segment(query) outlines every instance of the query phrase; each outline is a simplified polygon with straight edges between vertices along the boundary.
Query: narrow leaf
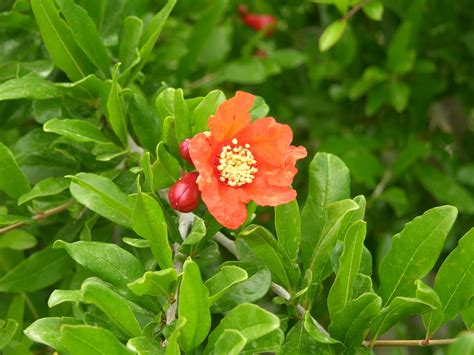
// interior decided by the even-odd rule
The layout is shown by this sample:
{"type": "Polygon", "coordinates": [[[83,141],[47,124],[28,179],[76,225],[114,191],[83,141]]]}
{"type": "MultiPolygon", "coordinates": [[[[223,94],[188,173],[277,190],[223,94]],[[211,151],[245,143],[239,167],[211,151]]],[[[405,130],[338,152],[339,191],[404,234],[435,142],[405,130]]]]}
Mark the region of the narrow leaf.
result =
{"type": "Polygon", "coordinates": [[[286,204],[275,207],[275,224],[278,240],[278,244],[281,250],[287,253],[287,254],[292,261],[296,261],[301,237],[301,222],[298,202],[295,200],[286,204]]]}
{"type": "Polygon", "coordinates": [[[30,186],[28,181],[26,177],[19,167],[13,155],[9,149],[4,145],[0,142],[0,189],[6,193],[13,198],[17,198],[26,193],[30,191],[30,186]]]}

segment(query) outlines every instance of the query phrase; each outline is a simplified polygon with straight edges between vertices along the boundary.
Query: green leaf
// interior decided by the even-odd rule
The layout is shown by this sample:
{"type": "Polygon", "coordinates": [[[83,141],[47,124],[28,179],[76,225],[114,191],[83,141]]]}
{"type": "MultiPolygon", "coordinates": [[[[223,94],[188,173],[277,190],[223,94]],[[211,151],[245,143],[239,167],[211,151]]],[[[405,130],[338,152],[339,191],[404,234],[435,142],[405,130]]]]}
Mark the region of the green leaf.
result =
{"type": "Polygon", "coordinates": [[[71,260],[64,251],[47,248],[35,253],[31,256],[21,262],[0,279],[0,292],[29,292],[39,290],[53,284],[62,279],[72,266],[71,260]]]}
{"type": "Polygon", "coordinates": [[[41,100],[57,98],[63,96],[63,94],[61,90],[51,82],[42,78],[35,73],[31,73],[22,77],[12,79],[0,84],[0,102],[6,100],[26,99],[37,100],[41,100]]]}
{"type": "Polygon", "coordinates": [[[242,333],[234,329],[226,329],[223,333],[217,340],[215,345],[215,349],[212,354],[219,355],[239,355],[246,344],[247,340],[242,333]]]}
{"type": "Polygon", "coordinates": [[[457,216],[457,208],[450,206],[442,206],[428,210],[422,215],[417,217],[405,225],[404,229],[398,234],[393,237],[393,244],[390,250],[380,263],[379,270],[379,275],[382,275],[380,282],[380,288],[378,292],[381,296],[385,305],[389,304],[396,296],[404,296],[409,297],[415,295],[415,280],[423,278],[432,269],[438,258],[447,235],[453,224],[457,216]]]}
{"type": "MultiPolygon", "coordinates": [[[[235,306],[242,303],[250,303],[258,301],[266,295],[271,285],[271,273],[266,266],[261,266],[251,274],[248,270],[249,276],[247,280],[234,285],[226,292],[222,296],[217,302],[213,304],[212,309],[213,312],[222,312],[230,310],[235,306]]],[[[243,264],[243,262],[238,262],[234,265],[238,266],[243,264]]]]}
{"type": "Polygon", "coordinates": [[[281,253],[278,249],[276,241],[272,234],[266,229],[260,226],[253,225],[248,227],[247,229],[239,233],[239,238],[237,241],[237,251],[239,254],[239,245],[240,237],[248,246],[252,251],[271,272],[276,282],[280,283],[291,290],[292,286],[291,278],[288,272],[291,272],[292,264],[290,260],[281,253]]]}
{"type": "Polygon", "coordinates": [[[79,80],[91,73],[90,67],[90,63],[84,53],[77,44],[71,30],[61,18],[58,9],[56,8],[53,0],[32,0],[31,5],[34,15],[38,24],[43,41],[48,51],[56,65],[73,81],[79,80]]]}
{"type": "Polygon", "coordinates": [[[191,121],[193,125],[193,134],[195,134],[206,131],[209,131],[208,122],[209,117],[216,112],[217,108],[226,100],[226,98],[223,92],[219,90],[214,90],[209,92],[193,111],[191,121]]]}
{"type": "Polygon", "coordinates": [[[161,92],[157,97],[155,101],[155,108],[159,118],[163,120],[169,116],[174,116],[175,111],[174,110],[175,92],[175,88],[167,88],[161,92]]]}
{"type": "Polygon", "coordinates": [[[217,348],[216,345],[217,340],[224,334],[225,330],[233,329],[238,331],[246,338],[249,343],[279,328],[280,324],[280,319],[275,315],[254,304],[246,304],[248,303],[238,305],[229,312],[226,315],[208,337],[208,342],[204,353],[208,353],[212,350],[217,348]]]}
{"type": "Polygon", "coordinates": [[[107,52],[99,33],[95,24],[86,11],[81,7],[75,4],[73,0],[57,0],[61,10],[61,14],[63,15],[71,29],[71,32],[77,44],[84,52],[92,63],[94,63],[102,72],[106,77],[110,77],[110,64],[107,52]]]}
{"type": "Polygon", "coordinates": [[[70,139],[74,141],[81,142],[91,142],[106,143],[111,142],[96,126],[89,122],[84,120],[76,119],[51,119],[44,124],[43,129],[46,132],[50,132],[55,133],[70,139]]]}
{"type": "Polygon", "coordinates": [[[119,355],[129,355],[134,354],[124,346],[109,330],[97,327],[84,325],[65,325],[61,327],[61,341],[71,355],[81,355],[85,354],[92,355],[108,355],[112,354],[119,355]]]}
{"type": "Polygon", "coordinates": [[[189,111],[185,100],[184,99],[183,89],[176,89],[174,92],[174,101],[175,123],[176,135],[179,143],[188,138],[192,137],[192,129],[189,111]]]}
{"type": "Polygon", "coordinates": [[[64,248],[75,261],[102,279],[108,282],[119,287],[126,287],[126,285],[143,275],[144,269],[140,262],[131,254],[127,251],[114,244],[98,242],[94,242],[78,241],[73,243],[69,243],[59,240],[54,243],[54,248],[64,248]]]}
{"type": "Polygon", "coordinates": [[[53,291],[48,300],[48,307],[51,308],[56,306],[65,302],[84,302],[84,300],[82,294],[80,290],[60,290],[58,289],[53,291]]]}
{"type": "Polygon", "coordinates": [[[304,268],[307,269],[311,259],[312,253],[320,239],[324,223],[325,214],[325,210],[328,205],[336,201],[348,198],[350,193],[350,182],[349,171],[341,159],[333,155],[325,153],[317,153],[311,163],[309,169],[309,186],[308,197],[302,212],[301,217],[302,233],[300,250],[304,268]]]}
{"type": "Polygon", "coordinates": [[[157,149],[157,160],[153,163],[152,168],[154,181],[153,184],[156,189],[162,189],[170,186],[179,179],[181,172],[181,167],[178,161],[167,151],[163,142],[158,144],[157,149]]]}
{"type": "Polygon", "coordinates": [[[340,342],[334,339],[333,339],[322,331],[320,328],[321,326],[318,327],[315,323],[314,320],[309,311],[306,311],[305,315],[304,316],[304,328],[313,339],[317,342],[327,344],[331,344],[338,343],[340,342]]]}
{"type": "Polygon", "coordinates": [[[263,98],[259,96],[255,96],[255,98],[253,106],[250,110],[249,113],[251,117],[252,120],[263,118],[267,116],[270,109],[270,108],[263,98]]]}
{"type": "Polygon", "coordinates": [[[356,299],[352,300],[342,309],[333,315],[329,328],[330,334],[336,339],[340,340],[348,348],[359,347],[362,343],[373,319],[379,314],[382,300],[375,293],[366,293],[356,299]]]}
{"type": "Polygon", "coordinates": [[[127,129],[126,117],[124,111],[123,104],[123,100],[121,94],[122,89],[121,88],[117,81],[118,75],[118,71],[120,64],[117,64],[114,69],[113,73],[113,77],[108,96],[107,103],[107,116],[109,123],[117,137],[118,137],[124,146],[126,146],[128,138],[127,137],[128,132],[127,129]]]}
{"type": "Polygon", "coordinates": [[[19,325],[17,321],[13,319],[8,319],[6,322],[2,320],[0,320],[0,350],[1,350],[11,341],[15,334],[19,325]]]}
{"type": "Polygon", "coordinates": [[[80,173],[74,176],[68,176],[72,181],[70,187],[70,191],[73,197],[79,202],[91,210],[108,219],[116,223],[125,227],[130,227],[132,211],[127,195],[121,191],[113,181],[105,177],[89,173],[80,173]]]}
{"type": "Polygon", "coordinates": [[[136,233],[150,242],[150,246],[154,257],[161,269],[169,268],[173,266],[173,260],[172,251],[168,239],[167,227],[163,212],[157,201],[153,198],[141,192],[138,192],[132,214],[132,226],[136,233]]]}
{"type": "Polygon", "coordinates": [[[133,16],[128,16],[124,19],[123,24],[122,35],[119,46],[119,58],[125,68],[129,68],[133,62],[139,49],[139,42],[142,34],[143,26],[143,22],[140,18],[133,16]]]}
{"type": "Polygon", "coordinates": [[[366,5],[363,6],[363,10],[366,15],[371,19],[377,21],[381,21],[383,16],[384,11],[384,7],[382,2],[378,0],[368,2],[366,5]]]}
{"type": "Polygon", "coordinates": [[[174,292],[177,282],[178,278],[178,274],[174,268],[168,268],[168,269],[157,271],[150,271],[146,272],[143,276],[133,282],[128,284],[128,286],[133,292],[139,296],[146,295],[144,294],[155,296],[168,296],[174,292]]]}
{"type": "MultiPolygon", "coordinates": [[[[158,341],[148,336],[138,337],[129,339],[127,343],[127,348],[133,351],[139,355],[163,354],[164,353],[163,349],[158,341]]],[[[168,342],[168,346],[170,346],[169,344],[168,342]]]]}
{"type": "Polygon", "coordinates": [[[416,57],[416,52],[412,49],[413,39],[415,36],[413,23],[408,20],[399,26],[387,50],[387,66],[391,72],[398,74],[403,74],[412,70],[416,57]]]}
{"type": "Polygon", "coordinates": [[[96,305],[110,319],[112,323],[125,333],[131,337],[137,337],[142,335],[142,331],[139,323],[134,314],[128,301],[110,288],[98,282],[90,281],[85,281],[82,285],[81,289],[84,300],[88,303],[96,305]]]}
{"type": "Polygon", "coordinates": [[[449,346],[448,353],[448,355],[470,354],[474,352],[474,334],[471,332],[465,332],[460,335],[458,340],[453,344],[449,346]]]}
{"type": "Polygon", "coordinates": [[[180,355],[181,353],[178,341],[181,330],[186,323],[187,322],[186,318],[181,317],[175,322],[173,331],[171,333],[167,338],[168,342],[168,346],[167,344],[165,355],[180,355]]]}
{"type": "Polygon", "coordinates": [[[319,40],[319,48],[321,52],[326,51],[336,44],[341,37],[345,30],[347,25],[347,20],[336,20],[326,27],[321,36],[319,40]]]}
{"type": "Polygon", "coordinates": [[[26,177],[19,167],[13,155],[9,149],[4,145],[0,142],[0,190],[3,191],[13,198],[18,198],[22,195],[30,191],[30,186],[28,181],[26,177]]]}
{"type": "Polygon", "coordinates": [[[209,301],[210,306],[217,301],[226,291],[234,285],[241,282],[246,280],[248,276],[247,272],[243,269],[237,266],[222,266],[219,272],[214,275],[205,282],[205,285],[208,289],[210,294],[209,301]]]}
{"type": "Polygon", "coordinates": [[[17,230],[12,230],[6,233],[2,236],[0,234],[0,248],[6,248],[16,250],[23,250],[32,248],[37,245],[37,241],[35,237],[29,233],[25,231],[20,229],[15,229],[17,230]]]}
{"type": "Polygon", "coordinates": [[[251,342],[246,344],[245,348],[241,351],[241,355],[250,355],[258,353],[280,353],[281,347],[285,338],[285,335],[282,330],[279,328],[251,342]]]}
{"type": "Polygon", "coordinates": [[[351,84],[348,94],[351,100],[357,100],[365,94],[375,85],[386,80],[388,78],[388,74],[382,69],[378,67],[374,66],[368,66],[364,71],[361,78],[360,78],[351,84]]]}
{"type": "Polygon", "coordinates": [[[217,73],[217,77],[218,77],[220,81],[227,81],[232,83],[241,84],[254,84],[263,83],[267,78],[267,73],[265,65],[263,64],[261,60],[254,58],[241,58],[228,63],[222,66],[217,73]]]}
{"type": "Polygon", "coordinates": [[[298,321],[290,330],[287,335],[284,343],[281,349],[281,354],[289,355],[312,354],[335,354],[332,352],[328,352],[326,348],[327,345],[315,341],[306,330],[304,327],[303,321],[298,321]]]}
{"type": "Polygon", "coordinates": [[[471,299],[469,303],[462,313],[462,318],[464,323],[469,330],[473,330],[474,328],[474,297],[471,299]]]}
{"type": "Polygon", "coordinates": [[[389,92],[390,90],[390,101],[394,109],[399,113],[403,112],[406,108],[408,104],[411,91],[409,86],[402,82],[396,81],[390,82],[389,92]]]}
{"type": "Polygon", "coordinates": [[[68,179],[61,177],[57,178],[51,177],[44,180],[39,181],[30,191],[22,195],[18,200],[18,205],[21,205],[27,202],[40,197],[45,197],[54,195],[58,194],[67,189],[68,189],[70,182],[68,179]]]}
{"type": "Polygon", "coordinates": [[[145,148],[152,152],[161,138],[161,130],[160,121],[144,97],[135,93],[131,99],[129,105],[129,109],[130,121],[134,131],[138,138],[139,143],[145,148]]]}
{"type": "Polygon", "coordinates": [[[343,252],[339,259],[339,268],[334,282],[329,292],[328,299],[328,308],[331,315],[345,307],[352,298],[353,288],[355,279],[359,270],[362,257],[362,253],[366,231],[366,223],[362,221],[356,221],[348,230],[344,239],[344,247],[343,252]]]}
{"type": "Polygon", "coordinates": [[[61,352],[65,352],[67,351],[62,342],[60,331],[63,325],[75,325],[82,324],[82,322],[76,318],[64,317],[50,317],[46,318],[42,318],[35,321],[24,330],[25,335],[33,341],[46,345],[61,352]]]}
{"type": "Polygon", "coordinates": [[[182,349],[187,352],[197,348],[206,338],[211,326],[211,316],[209,308],[208,299],[209,293],[202,280],[198,265],[189,258],[184,264],[183,269],[183,274],[179,292],[180,298],[178,306],[178,312],[179,318],[186,318],[186,323],[180,331],[179,340],[182,349]]]}
{"type": "Polygon", "coordinates": [[[296,261],[301,237],[301,220],[298,202],[295,200],[286,204],[275,207],[275,224],[278,240],[278,244],[281,250],[285,252],[293,262],[296,261]]]}
{"type": "Polygon", "coordinates": [[[438,293],[430,287],[420,280],[417,280],[416,283],[417,288],[416,293],[416,298],[432,306],[434,308],[427,312],[422,314],[422,318],[426,331],[426,338],[430,338],[438,324],[442,323],[444,319],[444,315],[442,311],[442,307],[440,299],[438,293]]]}
{"type": "MultiPolygon", "coordinates": [[[[470,299],[474,297],[474,259],[472,255],[474,248],[474,228],[471,228],[458,242],[458,246],[450,253],[441,266],[436,276],[434,290],[438,293],[442,306],[442,311],[444,314],[444,321],[452,319],[467,307],[470,299]]],[[[439,327],[442,323],[441,321],[438,325],[439,327]]]]}
{"type": "Polygon", "coordinates": [[[434,309],[431,305],[417,298],[411,297],[403,297],[397,296],[385,307],[381,310],[379,315],[373,320],[371,327],[372,341],[375,341],[379,335],[384,333],[403,319],[414,314],[422,314],[434,309]]]}
{"type": "Polygon", "coordinates": [[[207,233],[205,223],[203,219],[195,215],[191,231],[183,242],[182,245],[194,245],[202,241],[204,237],[205,237],[207,233]]]}

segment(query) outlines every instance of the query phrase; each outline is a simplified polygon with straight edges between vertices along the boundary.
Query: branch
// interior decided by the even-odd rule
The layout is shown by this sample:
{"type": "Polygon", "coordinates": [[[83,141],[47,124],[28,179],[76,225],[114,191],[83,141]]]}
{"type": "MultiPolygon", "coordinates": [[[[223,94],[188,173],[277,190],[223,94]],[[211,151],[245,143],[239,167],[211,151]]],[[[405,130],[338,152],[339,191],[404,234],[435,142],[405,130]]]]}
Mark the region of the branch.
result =
{"type": "Polygon", "coordinates": [[[451,344],[457,341],[459,338],[452,338],[448,339],[435,339],[428,342],[424,340],[378,340],[373,343],[370,340],[362,342],[365,347],[377,346],[375,347],[389,347],[412,346],[420,346],[422,347],[427,346],[444,345],[451,344]]]}
{"type": "Polygon", "coordinates": [[[371,1],[369,0],[364,0],[359,3],[359,4],[355,6],[340,19],[340,21],[346,21],[352,17],[366,5],[371,1]]]}
{"type": "MultiPolygon", "coordinates": [[[[40,212],[36,215],[32,216],[31,221],[39,221],[47,218],[51,216],[59,213],[67,209],[71,206],[74,201],[68,201],[68,202],[48,210],[40,212]]],[[[0,235],[10,231],[21,227],[28,223],[30,221],[21,221],[16,223],[15,223],[2,228],[0,228],[0,235]]]]}

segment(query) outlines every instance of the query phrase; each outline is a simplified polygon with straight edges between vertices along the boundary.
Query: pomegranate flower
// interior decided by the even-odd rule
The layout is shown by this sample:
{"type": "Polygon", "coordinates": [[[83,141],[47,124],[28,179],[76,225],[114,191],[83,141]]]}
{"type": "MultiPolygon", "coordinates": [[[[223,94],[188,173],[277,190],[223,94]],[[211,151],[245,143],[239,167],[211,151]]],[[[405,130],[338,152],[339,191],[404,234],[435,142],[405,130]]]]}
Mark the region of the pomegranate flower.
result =
{"type": "Polygon", "coordinates": [[[296,198],[296,191],[290,186],[297,171],[295,164],[297,160],[306,157],[307,153],[304,147],[291,146],[293,135],[291,128],[287,125],[277,123],[274,118],[268,117],[251,122],[249,111],[254,104],[254,96],[248,93],[238,91],[235,96],[220,105],[215,115],[210,116],[208,123],[211,131],[198,134],[190,142],[189,151],[193,162],[199,174],[197,181],[202,199],[211,214],[224,226],[231,229],[236,229],[244,223],[247,217],[246,204],[252,201],[261,206],[274,206],[290,202],[296,198]]]}

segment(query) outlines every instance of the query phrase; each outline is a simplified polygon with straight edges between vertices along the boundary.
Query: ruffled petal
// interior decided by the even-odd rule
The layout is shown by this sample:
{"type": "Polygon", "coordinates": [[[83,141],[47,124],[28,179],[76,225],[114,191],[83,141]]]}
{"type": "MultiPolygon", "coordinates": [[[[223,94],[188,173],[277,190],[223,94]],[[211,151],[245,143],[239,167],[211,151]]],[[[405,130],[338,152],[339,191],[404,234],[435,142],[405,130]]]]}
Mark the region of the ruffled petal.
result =
{"type": "Polygon", "coordinates": [[[213,163],[212,159],[213,151],[213,146],[212,141],[207,135],[203,133],[199,133],[191,139],[189,146],[189,150],[190,156],[194,165],[199,173],[202,179],[206,180],[211,178],[214,173],[213,163]]]}
{"type": "Polygon", "coordinates": [[[250,124],[251,117],[248,111],[253,107],[254,101],[254,95],[244,92],[238,91],[234,97],[222,103],[217,110],[216,114],[209,118],[208,123],[212,135],[215,140],[221,142],[227,139],[231,139],[242,129],[246,127],[250,124]]]}
{"type": "Polygon", "coordinates": [[[276,169],[271,172],[271,174],[267,174],[267,182],[272,185],[279,186],[287,186],[292,184],[294,177],[297,173],[297,169],[295,165],[297,160],[305,158],[307,154],[306,148],[302,146],[290,146],[286,154],[285,163],[275,174],[276,169]]]}
{"type": "Polygon", "coordinates": [[[250,197],[257,205],[264,206],[275,206],[287,203],[294,200],[297,196],[297,192],[289,185],[284,187],[282,186],[272,186],[267,183],[264,179],[260,178],[256,178],[251,184],[245,187],[246,192],[250,197]]]}

